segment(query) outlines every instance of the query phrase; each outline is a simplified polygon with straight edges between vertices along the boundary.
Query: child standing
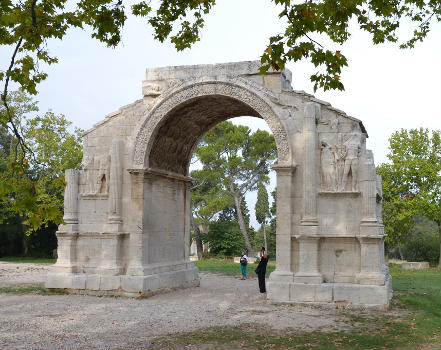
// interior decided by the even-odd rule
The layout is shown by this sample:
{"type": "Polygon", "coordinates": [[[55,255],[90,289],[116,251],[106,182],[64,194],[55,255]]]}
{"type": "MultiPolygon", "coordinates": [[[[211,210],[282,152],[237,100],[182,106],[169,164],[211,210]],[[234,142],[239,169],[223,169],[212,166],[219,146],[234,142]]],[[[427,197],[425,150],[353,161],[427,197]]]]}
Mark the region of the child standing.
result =
{"type": "Polygon", "coordinates": [[[247,275],[247,266],[248,258],[244,251],[242,251],[241,260],[240,258],[241,268],[242,276],[241,280],[245,280],[247,275]]]}

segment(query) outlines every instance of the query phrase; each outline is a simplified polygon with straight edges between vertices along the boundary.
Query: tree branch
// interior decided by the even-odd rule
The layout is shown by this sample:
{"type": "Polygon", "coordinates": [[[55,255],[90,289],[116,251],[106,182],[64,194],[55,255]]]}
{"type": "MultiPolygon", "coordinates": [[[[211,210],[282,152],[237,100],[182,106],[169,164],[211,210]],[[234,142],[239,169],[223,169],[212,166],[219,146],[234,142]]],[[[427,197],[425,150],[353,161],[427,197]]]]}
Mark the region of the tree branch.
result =
{"type": "Polygon", "coordinates": [[[31,12],[32,24],[35,27],[37,27],[37,24],[35,11],[35,7],[37,0],[33,0],[31,4],[30,11],[31,12]]]}
{"type": "Polygon", "coordinates": [[[240,186],[239,185],[238,192],[243,195],[243,190],[249,187],[253,180],[255,180],[257,175],[259,175],[260,172],[262,172],[266,165],[265,162],[262,162],[258,167],[251,175],[247,181],[240,186]]]}
{"type": "MultiPolygon", "coordinates": [[[[10,128],[17,139],[20,146],[23,152],[26,153],[26,150],[29,150],[27,146],[25,145],[22,137],[13,119],[12,113],[11,113],[7,99],[8,95],[8,90],[10,79],[10,75],[6,73],[6,79],[2,95],[1,94],[1,99],[5,109],[8,121],[12,126],[8,128],[10,128]]],[[[17,53],[20,48],[23,41],[23,37],[21,37],[17,43],[12,56],[10,64],[6,72],[11,72],[13,67],[15,63],[17,53]]],[[[17,151],[16,154],[17,157],[17,151]]]]}

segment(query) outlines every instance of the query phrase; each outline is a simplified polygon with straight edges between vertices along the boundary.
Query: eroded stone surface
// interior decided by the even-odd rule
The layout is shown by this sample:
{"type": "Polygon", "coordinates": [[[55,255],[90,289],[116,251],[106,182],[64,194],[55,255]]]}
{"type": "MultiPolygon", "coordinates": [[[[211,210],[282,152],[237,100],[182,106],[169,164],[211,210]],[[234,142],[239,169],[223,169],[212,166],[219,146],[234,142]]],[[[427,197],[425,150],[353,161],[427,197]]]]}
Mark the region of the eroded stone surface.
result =
{"type": "Polygon", "coordinates": [[[101,291],[117,294],[152,293],[169,288],[189,287],[199,283],[197,271],[189,258],[190,200],[188,169],[192,153],[203,134],[218,123],[230,118],[245,115],[265,119],[274,135],[278,151],[277,178],[277,266],[268,283],[269,299],[275,302],[340,303],[355,305],[387,306],[391,295],[390,277],[384,261],[384,236],[381,218],[381,179],[377,176],[372,152],[366,149],[367,132],[360,121],[302,91],[293,91],[290,85],[291,75],[290,71],[274,72],[259,75],[259,62],[233,63],[148,69],[142,86],[143,98],[112,113],[85,134],[83,168],[80,173],[71,171],[67,174],[68,186],[66,192],[66,225],[60,226],[58,234],[58,260],[47,280],[47,287],[84,290],[95,293],[101,291]]]}

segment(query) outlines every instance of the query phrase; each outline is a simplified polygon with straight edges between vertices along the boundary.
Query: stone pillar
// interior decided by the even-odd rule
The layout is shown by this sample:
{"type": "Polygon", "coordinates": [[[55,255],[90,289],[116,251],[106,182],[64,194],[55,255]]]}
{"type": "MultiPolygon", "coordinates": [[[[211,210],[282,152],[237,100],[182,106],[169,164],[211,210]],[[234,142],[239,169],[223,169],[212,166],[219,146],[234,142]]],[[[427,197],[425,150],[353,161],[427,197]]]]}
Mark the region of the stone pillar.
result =
{"type": "Polygon", "coordinates": [[[123,174],[123,152],[124,144],[122,140],[114,139],[111,144],[110,153],[110,169],[108,207],[108,222],[105,226],[104,230],[104,234],[102,238],[101,257],[101,262],[99,268],[100,274],[118,275],[123,271],[120,263],[121,247],[121,240],[123,235],[122,228],[123,221],[122,218],[122,196],[123,174]]]}
{"type": "Polygon", "coordinates": [[[76,259],[76,245],[78,237],[78,206],[79,184],[79,170],[67,169],[65,172],[65,176],[66,186],[64,196],[64,214],[63,219],[65,223],[59,226],[59,229],[56,233],[58,246],[57,249],[57,261],[53,268],[53,272],[75,273],[78,269],[76,259]]]}
{"type": "Polygon", "coordinates": [[[303,236],[298,237],[299,249],[299,269],[296,273],[294,277],[294,282],[299,283],[322,283],[323,279],[319,271],[318,265],[319,251],[319,237],[303,236]]]}
{"type": "Polygon", "coordinates": [[[317,141],[316,123],[317,111],[319,114],[319,106],[316,104],[311,102],[306,104],[304,112],[303,132],[304,146],[303,182],[304,194],[304,211],[301,223],[310,226],[317,226],[317,187],[316,183],[317,171],[316,163],[317,141]]]}
{"type": "Polygon", "coordinates": [[[192,215],[191,208],[191,201],[190,203],[191,198],[190,189],[191,183],[188,182],[184,185],[186,186],[185,191],[185,204],[184,202],[185,210],[185,223],[184,240],[183,245],[184,243],[184,260],[188,260],[189,259],[190,251],[190,226],[191,228],[190,219],[190,215],[192,215]]]}
{"type": "Polygon", "coordinates": [[[360,226],[360,234],[358,238],[360,245],[360,272],[357,276],[358,283],[363,284],[384,285],[386,277],[383,264],[384,256],[384,231],[383,226],[377,219],[377,176],[372,151],[367,150],[363,158],[362,167],[360,173],[361,207],[361,212],[362,216],[360,226]]]}
{"type": "Polygon", "coordinates": [[[362,199],[361,212],[362,216],[361,223],[363,225],[373,225],[377,226],[377,221],[376,204],[377,193],[376,189],[377,185],[377,178],[376,171],[374,163],[372,151],[367,150],[362,165],[360,173],[360,187],[362,199]]]}
{"type": "Polygon", "coordinates": [[[58,256],[56,264],[53,266],[52,270],[53,272],[74,273],[78,272],[76,257],[76,245],[78,237],[78,233],[70,233],[57,231],[56,233],[58,246],[57,251],[58,256]]]}
{"type": "Polygon", "coordinates": [[[123,152],[124,144],[122,140],[114,139],[112,141],[110,154],[111,156],[110,177],[109,190],[109,214],[108,219],[107,232],[122,232],[122,193],[123,171],[123,152]]]}
{"type": "Polygon", "coordinates": [[[65,172],[65,178],[66,184],[64,196],[64,214],[63,219],[65,222],[65,224],[60,226],[60,231],[65,232],[78,232],[78,205],[79,183],[79,170],[67,169],[65,172]]]}
{"type": "Polygon", "coordinates": [[[272,167],[277,172],[277,215],[276,248],[276,270],[270,275],[270,279],[276,281],[293,281],[292,260],[292,249],[291,245],[292,225],[292,219],[291,219],[293,207],[292,203],[293,197],[293,174],[295,170],[295,166],[290,166],[276,165],[272,167]]]}
{"type": "Polygon", "coordinates": [[[106,233],[102,235],[101,262],[99,266],[98,270],[100,274],[111,275],[117,275],[121,274],[122,270],[120,258],[121,252],[121,244],[122,236],[126,234],[122,233],[106,233]]]}
{"type": "Polygon", "coordinates": [[[147,263],[148,259],[147,255],[148,251],[148,246],[147,248],[148,241],[143,234],[143,219],[144,197],[144,170],[130,170],[131,178],[131,198],[130,196],[131,212],[139,219],[130,227],[129,248],[129,256],[130,258],[127,273],[129,275],[144,275],[144,267],[147,263]]]}
{"type": "Polygon", "coordinates": [[[357,281],[359,284],[380,285],[384,285],[386,278],[384,270],[383,272],[383,258],[384,250],[381,248],[384,247],[384,241],[382,236],[378,236],[376,237],[358,237],[360,243],[361,263],[360,272],[357,276],[357,281]]]}
{"type": "Polygon", "coordinates": [[[299,243],[299,261],[298,270],[294,277],[294,282],[303,283],[321,283],[323,279],[321,274],[319,273],[318,260],[319,241],[318,234],[317,205],[317,179],[318,173],[316,156],[318,151],[316,123],[320,116],[321,110],[318,104],[311,102],[306,104],[304,112],[303,130],[304,148],[303,179],[303,184],[304,212],[300,224],[298,241],[299,243]]]}

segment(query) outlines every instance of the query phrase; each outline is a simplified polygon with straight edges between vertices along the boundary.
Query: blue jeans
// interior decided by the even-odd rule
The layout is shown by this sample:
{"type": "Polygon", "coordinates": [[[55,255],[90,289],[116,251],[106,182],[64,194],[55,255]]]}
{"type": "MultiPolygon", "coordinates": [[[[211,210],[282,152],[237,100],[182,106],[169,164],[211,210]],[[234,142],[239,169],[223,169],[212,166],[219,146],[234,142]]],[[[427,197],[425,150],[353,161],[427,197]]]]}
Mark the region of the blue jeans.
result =
{"type": "Polygon", "coordinates": [[[243,278],[244,276],[245,278],[247,274],[246,269],[247,271],[247,265],[241,265],[241,270],[243,278]]]}

